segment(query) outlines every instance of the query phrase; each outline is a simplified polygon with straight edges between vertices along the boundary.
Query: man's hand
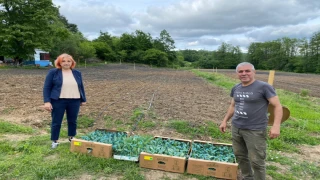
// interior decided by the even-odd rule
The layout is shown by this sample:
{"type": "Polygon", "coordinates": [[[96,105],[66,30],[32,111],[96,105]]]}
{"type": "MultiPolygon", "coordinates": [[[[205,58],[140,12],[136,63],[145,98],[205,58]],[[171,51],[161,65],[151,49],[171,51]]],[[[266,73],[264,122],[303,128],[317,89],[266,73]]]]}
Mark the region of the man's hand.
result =
{"type": "Polygon", "coordinates": [[[223,133],[225,133],[227,124],[224,120],[219,127],[220,131],[223,133]]]}
{"type": "Polygon", "coordinates": [[[280,126],[275,126],[275,125],[271,127],[269,134],[270,139],[272,139],[276,138],[280,136],[280,126]]]}

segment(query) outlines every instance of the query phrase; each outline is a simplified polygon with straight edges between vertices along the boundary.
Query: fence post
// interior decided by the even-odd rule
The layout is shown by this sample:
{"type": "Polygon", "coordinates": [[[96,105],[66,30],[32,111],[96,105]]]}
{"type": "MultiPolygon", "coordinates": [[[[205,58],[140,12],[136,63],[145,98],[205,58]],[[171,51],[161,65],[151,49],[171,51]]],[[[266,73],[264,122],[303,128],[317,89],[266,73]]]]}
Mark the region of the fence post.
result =
{"type": "Polygon", "coordinates": [[[268,83],[272,86],[274,81],[275,70],[270,70],[269,73],[268,83]]]}

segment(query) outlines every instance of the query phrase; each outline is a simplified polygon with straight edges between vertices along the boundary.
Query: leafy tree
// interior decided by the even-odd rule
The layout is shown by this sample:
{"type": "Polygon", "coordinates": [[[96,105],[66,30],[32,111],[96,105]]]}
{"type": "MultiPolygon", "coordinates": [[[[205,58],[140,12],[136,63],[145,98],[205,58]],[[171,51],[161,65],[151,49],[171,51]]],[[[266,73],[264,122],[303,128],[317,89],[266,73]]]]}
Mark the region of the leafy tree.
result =
{"type": "Polygon", "coordinates": [[[81,42],[80,45],[80,56],[81,56],[86,59],[87,58],[95,57],[96,50],[92,42],[88,41],[83,41],[85,42],[81,42]]]}
{"type": "Polygon", "coordinates": [[[76,24],[69,23],[65,16],[64,16],[60,14],[58,16],[59,20],[63,23],[68,30],[73,33],[80,33],[76,24]]]}
{"type": "Polygon", "coordinates": [[[155,40],[154,40],[153,44],[154,48],[164,52],[167,53],[168,59],[171,64],[173,64],[176,59],[176,54],[174,50],[175,48],[174,41],[170,35],[166,30],[162,30],[160,33],[160,37],[155,40]]]}
{"type": "Polygon", "coordinates": [[[310,69],[312,70],[312,72],[320,73],[320,32],[317,33],[316,33],[311,37],[310,44],[310,51],[311,55],[310,60],[308,63],[314,68],[310,69]]]}
{"type": "Polygon", "coordinates": [[[215,60],[219,61],[218,69],[219,68],[223,68],[230,69],[228,68],[234,69],[239,62],[240,62],[242,58],[241,55],[242,55],[241,51],[239,47],[235,47],[230,44],[224,43],[222,43],[219,47],[215,54],[215,60]]]}
{"type": "Polygon", "coordinates": [[[146,51],[147,50],[153,48],[152,42],[152,38],[150,34],[148,32],[147,34],[142,31],[138,30],[136,30],[135,33],[135,43],[137,47],[138,50],[146,51]]]}
{"type": "Polygon", "coordinates": [[[146,51],[144,57],[143,56],[144,63],[158,66],[159,67],[164,67],[168,66],[168,58],[166,53],[161,51],[157,49],[150,49],[146,51]]]}
{"type": "Polygon", "coordinates": [[[0,26],[0,53],[5,56],[11,57],[15,57],[15,59],[19,59],[23,58],[27,59],[35,53],[35,49],[38,48],[45,50],[49,50],[52,46],[52,42],[56,35],[57,37],[59,33],[65,33],[64,29],[59,29],[57,25],[59,24],[57,16],[58,16],[58,10],[53,4],[51,0],[43,0],[39,1],[29,0],[0,0],[0,17],[1,21],[0,26]]]}
{"type": "Polygon", "coordinates": [[[124,61],[127,62],[133,62],[134,60],[131,55],[137,48],[135,41],[135,39],[134,35],[125,33],[121,35],[120,40],[119,47],[120,51],[124,51],[123,50],[126,52],[126,56],[124,57],[124,61]]]}
{"type": "Polygon", "coordinates": [[[92,43],[94,44],[93,45],[96,51],[96,56],[100,59],[110,61],[114,61],[112,62],[116,61],[116,54],[108,44],[104,42],[96,41],[92,43]]]}
{"type": "Polygon", "coordinates": [[[66,36],[56,38],[54,42],[53,40],[52,46],[53,46],[50,51],[50,56],[54,58],[63,53],[67,53],[74,57],[72,58],[78,59],[80,55],[81,52],[80,47],[81,42],[86,41],[86,40],[81,33],[74,33],[68,32],[66,36]]]}
{"type": "Polygon", "coordinates": [[[184,60],[188,62],[194,62],[199,60],[200,58],[197,51],[195,50],[183,50],[181,51],[184,57],[184,60]]]}

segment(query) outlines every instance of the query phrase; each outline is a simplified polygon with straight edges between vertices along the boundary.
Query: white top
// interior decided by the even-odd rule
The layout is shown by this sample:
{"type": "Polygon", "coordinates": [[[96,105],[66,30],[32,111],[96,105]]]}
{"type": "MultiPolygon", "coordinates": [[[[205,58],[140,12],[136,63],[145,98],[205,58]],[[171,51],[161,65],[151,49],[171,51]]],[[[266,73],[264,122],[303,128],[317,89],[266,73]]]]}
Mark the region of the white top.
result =
{"type": "Polygon", "coordinates": [[[63,73],[63,81],[60,96],[59,98],[64,98],[79,99],[80,97],[80,93],[78,87],[78,85],[72,73],[63,73]]]}

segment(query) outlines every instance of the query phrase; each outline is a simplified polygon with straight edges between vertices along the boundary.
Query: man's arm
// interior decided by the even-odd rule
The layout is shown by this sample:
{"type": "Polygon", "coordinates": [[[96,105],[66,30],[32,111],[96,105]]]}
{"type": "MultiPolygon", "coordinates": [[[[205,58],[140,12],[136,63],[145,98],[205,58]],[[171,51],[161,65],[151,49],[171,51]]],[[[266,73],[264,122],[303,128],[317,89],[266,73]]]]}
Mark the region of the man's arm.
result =
{"type": "Polygon", "coordinates": [[[230,104],[230,105],[224,118],[219,127],[220,130],[223,134],[226,131],[227,121],[232,117],[234,113],[235,103],[233,97],[230,104]]]}
{"type": "Polygon", "coordinates": [[[283,114],[282,106],[281,105],[278,96],[275,96],[268,99],[268,100],[271,105],[274,106],[274,122],[270,130],[269,135],[269,136],[271,139],[276,138],[279,136],[280,136],[280,126],[283,114]]]}

